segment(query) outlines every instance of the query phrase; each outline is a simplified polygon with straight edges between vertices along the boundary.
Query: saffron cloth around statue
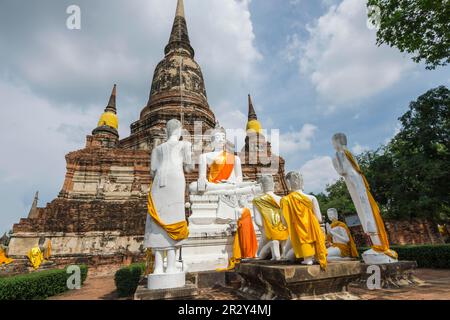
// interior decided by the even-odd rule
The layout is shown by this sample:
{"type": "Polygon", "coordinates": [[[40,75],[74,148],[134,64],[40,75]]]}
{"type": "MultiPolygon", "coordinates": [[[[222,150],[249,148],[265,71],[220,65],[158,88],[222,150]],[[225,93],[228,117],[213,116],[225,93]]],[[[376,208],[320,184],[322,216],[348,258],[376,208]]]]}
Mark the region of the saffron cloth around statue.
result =
{"type": "Polygon", "coordinates": [[[325,237],[320,225],[322,221],[322,217],[317,199],[313,195],[308,195],[303,192],[303,179],[301,174],[297,172],[289,172],[286,176],[286,182],[291,193],[281,199],[281,208],[284,216],[287,222],[290,238],[286,251],[291,247],[290,253],[287,254],[287,258],[291,260],[293,255],[298,259],[303,258],[302,264],[312,265],[315,259],[320,265],[323,270],[327,265],[327,252],[325,244],[325,237]]]}
{"type": "Polygon", "coordinates": [[[263,192],[263,194],[253,199],[253,208],[256,226],[257,224],[262,235],[261,236],[259,244],[258,257],[263,260],[270,256],[272,260],[280,260],[282,255],[284,255],[284,248],[289,237],[289,233],[281,211],[280,202],[282,198],[274,193],[274,181],[272,175],[263,175],[260,180],[263,192]]]}
{"type": "Polygon", "coordinates": [[[398,257],[396,252],[390,249],[388,238],[378,205],[370,191],[370,187],[366,178],[361,170],[357,161],[347,147],[347,137],[342,133],[338,133],[333,136],[332,142],[337,154],[333,160],[333,164],[338,174],[343,177],[355,207],[365,233],[370,237],[373,247],[362,254],[363,260],[368,264],[380,264],[397,262],[398,257]]]}
{"type": "Polygon", "coordinates": [[[181,122],[173,118],[167,124],[168,141],[154,148],[151,157],[151,173],[153,180],[148,197],[148,211],[144,241],[144,248],[151,248],[155,255],[153,272],[149,277],[149,289],[166,288],[177,286],[184,286],[184,278],[182,283],[169,283],[172,278],[159,277],[155,286],[151,288],[151,279],[158,279],[154,275],[174,274],[172,275],[183,273],[176,267],[176,249],[182,246],[183,242],[189,234],[185,213],[185,180],[184,171],[192,170],[191,155],[191,143],[180,140],[182,128],[181,122]],[[164,270],[164,258],[165,252],[167,257],[166,267],[164,270]]]}
{"type": "Polygon", "coordinates": [[[338,213],[335,208],[331,208],[327,210],[327,215],[332,224],[326,223],[327,239],[327,243],[329,244],[328,251],[328,261],[333,260],[339,260],[343,258],[358,258],[359,255],[353,238],[349,229],[345,223],[338,220],[338,213]]]}

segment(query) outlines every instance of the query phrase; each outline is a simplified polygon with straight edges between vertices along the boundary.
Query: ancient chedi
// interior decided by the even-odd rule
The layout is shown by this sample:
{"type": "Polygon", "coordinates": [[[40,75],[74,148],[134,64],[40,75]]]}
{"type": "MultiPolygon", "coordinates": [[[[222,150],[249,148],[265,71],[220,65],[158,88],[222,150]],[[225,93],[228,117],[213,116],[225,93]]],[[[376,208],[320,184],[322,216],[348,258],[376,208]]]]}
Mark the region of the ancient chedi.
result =
{"type": "MultiPolygon", "coordinates": [[[[146,198],[150,181],[150,155],[153,148],[166,140],[165,125],[169,119],[178,118],[190,134],[194,134],[195,122],[201,123],[202,138],[207,138],[207,131],[215,128],[216,118],[208,103],[204,80],[200,67],[194,60],[194,50],[190,43],[182,0],[178,0],[176,13],[169,41],[164,51],[166,57],[156,66],[148,102],[141,111],[139,120],[131,124],[131,136],[119,140],[116,99],[117,89],[115,85],[104,112],[92,134],[87,136],[85,149],[66,154],[67,169],[64,184],[57,198],[42,208],[34,206],[28,217],[14,225],[8,253],[13,257],[22,257],[43,238],[52,240],[52,261],[63,264],[81,261],[92,264],[121,263],[123,259],[140,259],[144,253],[143,242],[146,214],[146,198]]],[[[266,140],[249,96],[249,119],[245,146],[239,153],[243,163],[243,180],[256,180],[264,173],[274,174],[277,193],[284,194],[288,191],[284,179],[284,159],[272,154],[270,144],[266,140]]],[[[198,172],[194,171],[186,176],[187,183],[198,180],[198,172]]]]}

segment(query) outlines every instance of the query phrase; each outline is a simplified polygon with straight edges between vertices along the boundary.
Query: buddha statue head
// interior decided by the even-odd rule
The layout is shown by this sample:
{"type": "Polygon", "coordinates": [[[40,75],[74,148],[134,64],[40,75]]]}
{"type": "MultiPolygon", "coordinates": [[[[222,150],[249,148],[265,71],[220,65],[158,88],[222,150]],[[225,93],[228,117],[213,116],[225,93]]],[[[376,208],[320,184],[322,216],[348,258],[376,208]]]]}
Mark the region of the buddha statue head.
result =
{"type": "Polygon", "coordinates": [[[261,186],[264,193],[271,192],[275,191],[274,190],[274,183],[273,176],[271,175],[263,175],[262,177],[261,175],[260,182],[261,186]]]}
{"type": "Polygon", "coordinates": [[[338,220],[338,214],[337,209],[333,208],[329,208],[327,211],[327,215],[330,221],[333,222],[338,220]]]}
{"type": "Polygon", "coordinates": [[[223,150],[225,149],[226,141],[226,132],[224,128],[220,127],[218,123],[216,123],[216,126],[211,136],[211,144],[215,151],[216,150],[223,150]]]}
{"type": "Polygon", "coordinates": [[[347,146],[347,138],[345,134],[341,133],[337,133],[333,135],[332,140],[333,147],[334,147],[336,151],[343,151],[347,146]]]}
{"type": "Polygon", "coordinates": [[[166,127],[167,137],[168,139],[172,137],[172,136],[176,136],[178,141],[180,139],[182,132],[182,125],[180,121],[176,119],[172,119],[167,122],[166,127]]]}
{"type": "Polygon", "coordinates": [[[304,183],[302,174],[300,172],[292,171],[286,175],[286,180],[289,191],[293,192],[294,191],[303,190],[304,186],[304,183]]]}

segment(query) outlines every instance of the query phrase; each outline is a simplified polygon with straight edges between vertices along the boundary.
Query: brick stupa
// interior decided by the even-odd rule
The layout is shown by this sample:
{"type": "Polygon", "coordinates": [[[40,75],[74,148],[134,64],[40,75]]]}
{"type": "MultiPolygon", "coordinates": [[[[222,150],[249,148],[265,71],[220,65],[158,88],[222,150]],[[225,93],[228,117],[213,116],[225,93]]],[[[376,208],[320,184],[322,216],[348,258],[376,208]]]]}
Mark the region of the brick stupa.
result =
{"type": "MultiPolygon", "coordinates": [[[[64,183],[58,197],[41,209],[35,204],[29,215],[14,226],[8,253],[12,257],[22,257],[43,238],[52,240],[52,260],[61,265],[84,262],[91,265],[108,264],[119,264],[143,259],[143,241],[146,213],[146,199],[150,181],[149,168],[151,150],[166,139],[165,126],[169,119],[178,118],[193,136],[195,122],[201,122],[203,135],[216,126],[216,118],[208,103],[204,80],[200,66],[194,60],[195,53],[190,43],[182,0],[178,0],[175,19],[169,41],[164,51],[165,56],[155,69],[148,102],[141,111],[139,120],[131,124],[131,136],[120,139],[117,128],[120,106],[116,106],[116,86],[114,86],[111,96],[97,127],[86,137],[86,148],[66,154],[67,170],[64,183]]],[[[286,194],[287,188],[284,179],[284,160],[271,152],[271,148],[261,131],[252,102],[249,97],[249,121],[245,146],[239,153],[243,163],[243,180],[256,180],[263,173],[274,174],[277,194],[286,194]]],[[[187,175],[188,183],[197,180],[198,175],[196,171],[187,175]]]]}

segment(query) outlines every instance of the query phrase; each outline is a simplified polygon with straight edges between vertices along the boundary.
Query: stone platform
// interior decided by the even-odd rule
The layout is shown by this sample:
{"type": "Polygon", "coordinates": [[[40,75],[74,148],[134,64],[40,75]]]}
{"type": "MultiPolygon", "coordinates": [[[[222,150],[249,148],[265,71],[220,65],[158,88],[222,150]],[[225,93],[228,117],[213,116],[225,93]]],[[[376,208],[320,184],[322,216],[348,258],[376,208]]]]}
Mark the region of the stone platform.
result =
{"type": "Polygon", "coordinates": [[[168,300],[175,299],[173,300],[191,298],[198,295],[198,289],[196,285],[192,284],[186,284],[184,287],[167,289],[150,290],[144,285],[140,285],[137,289],[134,296],[134,300],[168,300]]]}
{"type": "Polygon", "coordinates": [[[354,284],[365,287],[366,287],[368,278],[376,272],[379,272],[373,268],[379,267],[380,275],[380,288],[387,289],[393,288],[397,288],[409,286],[420,285],[424,282],[415,276],[415,270],[417,267],[417,262],[413,261],[399,261],[399,262],[388,264],[382,264],[374,266],[366,265],[368,264],[361,263],[361,276],[359,281],[354,284]]]}
{"type": "Polygon", "coordinates": [[[324,294],[349,295],[347,292],[347,287],[351,282],[359,279],[361,275],[361,263],[358,261],[343,261],[329,262],[326,270],[321,270],[319,265],[307,266],[286,261],[277,261],[244,260],[236,266],[236,272],[244,279],[240,289],[241,293],[250,299],[260,299],[264,300],[275,299],[300,299],[304,297],[313,298],[324,294]]]}

